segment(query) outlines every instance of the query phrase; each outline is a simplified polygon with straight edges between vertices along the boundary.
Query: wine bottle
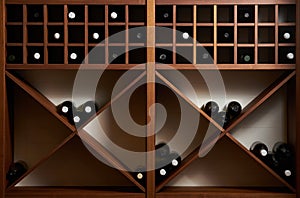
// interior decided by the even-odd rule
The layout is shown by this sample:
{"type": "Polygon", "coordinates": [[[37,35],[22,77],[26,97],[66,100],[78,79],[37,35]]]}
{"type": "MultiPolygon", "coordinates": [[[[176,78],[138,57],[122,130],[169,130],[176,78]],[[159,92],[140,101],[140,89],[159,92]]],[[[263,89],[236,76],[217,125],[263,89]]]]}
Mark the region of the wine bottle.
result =
{"type": "Polygon", "coordinates": [[[161,23],[171,23],[173,20],[173,10],[172,6],[157,6],[156,13],[156,22],[161,23]]]}
{"type": "Polygon", "coordinates": [[[213,115],[213,120],[214,118],[216,122],[224,128],[225,128],[229,125],[230,121],[230,117],[228,113],[225,111],[221,111],[219,112],[214,117],[213,115]]]}
{"type": "Polygon", "coordinates": [[[70,6],[72,5],[68,6],[68,21],[71,22],[84,22],[84,8],[83,6],[75,5],[70,6]]]}
{"type": "Polygon", "coordinates": [[[96,103],[93,101],[88,101],[86,102],[77,108],[76,111],[78,115],[79,117],[80,115],[81,122],[83,122],[87,121],[90,117],[96,113],[98,108],[97,107],[96,103]]]}
{"type": "Polygon", "coordinates": [[[74,106],[72,102],[70,101],[65,101],[63,102],[57,106],[57,110],[58,114],[59,114],[68,118],[69,119],[73,116],[73,112],[72,114],[74,106]]]}
{"type": "Polygon", "coordinates": [[[291,47],[293,46],[289,47],[279,47],[278,49],[278,53],[279,57],[278,58],[278,62],[281,64],[291,64],[295,63],[295,57],[296,59],[295,52],[295,47],[291,47]]]}
{"type": "Polygon", "coordinates": [[[13,183],[15,181],[20,177],[28,170],[28,166],[27,165],[24,161],[20,160],[21,161],[18,161],[10,165],[9,169],[6,175],[6,179],[7,179],[9,183],[13,183]]]}
{"type": "Polygon", "coordinates": [[[204,109],[203,109],[206,114],[210,116],[212,115],[216,115],[218,113],[219,109],[219,108],[218,104],[214,101],[210,101],[206,103],[204,109]]]}
{"type": "Polygon", "coordinates": [[[156,171],[156,176],[155,178],[157,183],[161,182],[162,180],[166,178],[168,173],[167,171],[167,169],[168,171],[167,166],[163,166],[165,167],[157,168],[156,171]]]}
{"type": "Polygon", "coordinates": [[[250,150],[255,156],[264,161],[266,161],[268,153],[268,147],[263,143],[259,141],[254,142],[251,146],[250,149],[250,150]]]}
{"type": "Polygon", "coordinates": [[[226,110],[230,117],[232,119],[236,117],[241,113],[242,109],[242,107],[240,103],[236,101],[231,101],[227,106],[227,110],[226,110]]]}
{"type": "Polygon", "coordinates": [[[181,163],[181,157],[178,153],[174,152],[171,152],[168,158],[169,158],[171,170],[172,170],[179,167],[181,163]]]}
{"type": "Polygon", "coordinates": [[[295,27],[285,26],[280,26],[278,32],[278,41],[281,43],[295,43],[295,27]]]}
{"type": "Polygon", "coordinates": [[[272,150],[276,158],[281,163],[287,163],[293,161],[294,156],[293,151],[290,145],[286,143],[282,142],[279,142],[275,143],[272,150]]]}
{"type": "Polygon", "coordinates": [[[41,47],[28,47],[28,55],[27,60],[29,64],[42,64],[43,62],[43,52],[41,47]]]}
{"type": "Polygon", "coordinates": [[[293,60],[294,58],[294,53],[290,52],[286,54],[286,58],[290,60],[293,60]]]}
{"type": "Polygon", "coordinates": [[[238,23],[253,23],[254,21],[254,10],[252,6],[238,6],[238,23]]]}
{"type": "Polygon", "coordinates": [[[125,20],[125,7],[123,6],[109,6],[109,22],[124,22],[125,20]]]}
{"type": "Polygon", "coordinates": [[[144,185],[146,181],[146,170],[144,166],[138,166],[134,172],[134,176],[137,181],[141,184],[144,185]]]}
{"type": "Polygon", "coordinates": [[[249,54],[242,54],[240,57],[239,63],[243,64],[250,63],[251,60],[253,59],[251,55],[249,54]]]}
{"type": "Polygon", "coordinates": [[[63,33],[63,26],[49,26],[48,29],[48,42],[51,43],[63,43],[64,38],[63,33]]]}
{"type": "Polygon", "coordinates": [[[155,147],[156,154],[156,158],[166,158],[170,153],[170,149],[168,145],[165,143],[164,142],[157,144],[155,147]]]}
{"type": "Polygon", "coordinates": [[[218,27],[217,37],[218,43],[233,43],[234,36],[232,35],[234,34],[233,29],[232,27],[218,27]]]}
{"type": "Polygon", "coordinates": [[[43,7],[38,5],[29,5],[28,8],[28,13],[27,11],[28,15],[28,22],[43,22],[43,7]]]}

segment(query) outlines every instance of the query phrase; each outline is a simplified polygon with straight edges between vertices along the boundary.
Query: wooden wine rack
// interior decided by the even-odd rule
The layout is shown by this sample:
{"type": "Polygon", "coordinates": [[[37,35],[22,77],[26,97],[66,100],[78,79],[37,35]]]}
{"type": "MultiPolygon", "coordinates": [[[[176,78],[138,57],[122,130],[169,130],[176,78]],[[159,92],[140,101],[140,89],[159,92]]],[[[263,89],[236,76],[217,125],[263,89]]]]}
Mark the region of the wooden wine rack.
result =
{"type": "MultiPolygon", "coordinates": [[[[96,1],[89,0],[83,1],[73,0],[67,1],[7,0],[1,2],[0,60],[1,102],[0,108],[1,132],[0,140],[1,146],[0,197],[129,197],[165,198],[172,197],[264,197],[293,198],[300,197],[300,168],[299,109],[300,81],[297,66],[300,60],[300,23],[300,4],[294,0],[240,1],[218,1],[212,0],[205,2],[164,0],[96,1]],[[183,160],[179,168],[169,174],[164,180],[156,182],[156,171],[147,171],[145,185],[138,182],[131,172],[125,171],[127,166],[88,131],[90,124],[97,118],[109,132],[108,136],[119,145],[134,151],[155,151],[155,144],[161,140],[167,141],[176,134],[165,131],[176,130],[180,110],[176,109],[177,102],[193,113],[189,116],[199,115],[200,125],[193,143],[182,156],[183,160]],[[280,104],[286,104],[280,116],[285,130],[280,134],[296,151],[296,175],[294,180],[288,181],[250,152],[247,146],[236,134],[242,124],[252,119],[255,112],[270,115],[262,111],[264,105],[276,97],[280,104]],[[242,94],[249,92],[250,102],[244,104],[242,113],[225,128],[219,124],[202,110],[203,102],[199,105],[184,87],[171,76],[179,70],[199,93],[198,98],[206,91],[205,79],[198,75],[199,71],[212,72],[219,70],[224,80],[225,87],[229,94],[231,89],[242,94]],[[105,70],[96,92],[96,101],[100,107],[96,114],[81,126],[76,128],[65,118],[57,113],[56,104],[70,97],[77,70],[82,69],[88,74],[96,71],[105,70]],[[200,182],[192,186],[177,185],[179,177],[184,177],[197,181],[187,171],[200,172],[195,164],[213,166],[218,158],[226,155],[226,151],[232,153],[231,161],[241,156],[240,162],[255,168],[253,174],[263,172],[262,177],[266,176],[267,186],[260,181],[249,186],[244,177],[232,185],[221,179],[216,184],[206,185],[198,184],[207,178],[199,178],[200,182]],[[147,138],[138,138],[127,135],[118,125],[111,114],[112,105],[121,100],[135,88],[132,97],[134,101],[130,108],[134,120],[146,127],[147,138]],[[12,183],[8,183],[6,176],[10,164],[21,158],[28,162],[29,168],[25,174],[12,183]],[[171,115],[166,122],[168,126],[156,134],[158,114],[153,106],[156,102],[163,104],[171,115]],[[127,32],[115,40],[109,37],[116,33],[135,27],[148,27],[143,31],[144,39],[136,41],[130,34],[135,32],[127,32]],[[119,79],[129,70],[133,76],[118,94],[111,98],[112,90],[119,79]],[[239,8],[252,7],[254,17],[252,23],[239,22],[239,8]],[[226,27],[234,34],[231,42],[220,42],[219,34],[226,27]],[[210,123],[217,134],[207,142],[203,142],[205,130],[210,123]],[[290,42],[281,41],[281,33],[285,27],[294,33],[290,42]],[[250,63],[244,64],[238,59],[244,50],[252,55],[250,63]],[[84,144],[113,167],[111,168],[97,160],[86,150],[84,144]],[[73,9],[80,13],[81,17],[79,21],[69,21],[68,12],[73,9]],[[159,15],[164,8],[170,10],[170,20],[164,22],[159,20],[159,15]],[[122,17],[120,21],[110,21],[110,11],[117,8],[122,17]],[[166,53],[170,58],[166,64],[158,64],[160,52],[166,53]],[[112,51],[118,48],[126,51],[116,60],[112,59],[112,51]],[[106,39],[99,44],[90,38],[93,31],[101,32],[99,40],[106,39]],[[57,29],[61,32],[62,38],[58,41],[52,41],[50,37],[57,29]],[[36,10],[43,14],[37,21],[31,20],[31,13],[36,10]],[[74,62],[69,58],[72,51],[77,49],[79,60],[74,62]],[[292,52],[296,55],[294,60],[285,60],[284,54],[292,52]],[[40,52],[41,58],[37,63],[32,58],[36,49],[40,52]],[[180,32],[188,32],[193,39],[183,40],[180,32]],[[88,55],[95,48],[100,57],[95,59],[88,55]],[[202,58],[204,48],[212,58],[206,61],[202,58]],[[17,59],[13,63],[8,59],[9,53],[15,53],[17,59]],[[215,142],[216,145],[207,157],[198,157],[208,151],[215,142]],[[168,27],[167,34],[163,30],[155,27],[168,27]],[[252,97],[256,85],[261,86],[252,97]],[[245,87],[235,90],[238,83],[245,87]],[[258,83],[249,84],[251,78],[258,83]],[[132,52],[132,47],[140,47],[132,52]]],[[[155,167],[155,153],[148,152],[145,156],[145,165],[150,169],[155,167]]],[[[249,134],[249,139],[255,138],[254,132],[249,134]]],[[[218,168],[227,170],[225,165],[218,168]]],[[[256,180],[262,179],[258,175],[256,180]]]]}

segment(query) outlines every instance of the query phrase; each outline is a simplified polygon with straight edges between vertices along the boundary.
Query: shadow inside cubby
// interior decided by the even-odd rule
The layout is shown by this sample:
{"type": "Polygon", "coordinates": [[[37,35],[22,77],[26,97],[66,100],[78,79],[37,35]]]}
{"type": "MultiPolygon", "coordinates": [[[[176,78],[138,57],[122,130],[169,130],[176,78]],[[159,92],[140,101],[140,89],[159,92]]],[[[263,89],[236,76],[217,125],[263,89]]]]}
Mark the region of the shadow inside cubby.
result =
{"type": "Polygon", "coordinates": [[[6,49],[6,62],[9,64],[22,64],[23,62],[23,47],[15,46],[7,46],[6,49]]]}
{"type": "Polygon", "coordinates": [[[259,5],[258,8],[258,22],[275,22],[275,6],[273,5],[259,5]]]}
{"type": "Polygon", "coordinates": [[[104,5],[89,5],[88,8],[88,22],[104,22],[105,20],[105,9],[104,5]]]}
{"type": "Polygon", "coordinates": [[[23,28],[22,26],[8,25],[6,27],[7,43],[22,43],[23,41],[23,28]]]}
{"type": "Polygon", "coordinates": [[[44,41],[44,31],[43,26],[35,25],[28,25],[27,28],[28,39],[28,43],[43,43],[44,41]]]}
{"type": "Polygon", "coordinates": [[[129,5],[129,9],[128,7],[129,13],[129,22],[145,22],[146,15],[145,6],[143,5],[129,5]]]}
{"type": "Polygon", "coordinates": [[[273,64],[275,63],[275,48],[273,47],[259,47],[258,50],[258,63],[273,64]]]}
{"type": "Polygon", "coordinates": [[[296,18],[296,6],[294,5],[279,5],[278,10],[278,22],[280,23],[291,22],[295,22],[296,18]]]}
{"type": "Polygon", "coordinates": [[[212,27],[198,26],[197,29],[197,42],[202,43],[213,43],[214,41],[214,28],[212,27]]]}
{"type": "Polygon", "coordinates": [[[49,112],[45,109],[36,101],[29,95],[23,90],[9,81],[10,96],[11,100],[9,101],[11,109],[10,114],[13,121],[11,125],[13,144],[13,155],[14,161],[23,160],[30,169],[46,157],[71,134],[71,131],[65,126],[49,112]]]}
{"type": "Polygon", "coordinates": [[[273,27],[259,27],[258,30],[258,42],[261,43],[275,43],[275,28],[273,27]]]}
{"type": "Polygon", "coordinates": [[[6,12],[7,18],[7,22],[22,22],[23,20],[23,8],[21,4],[19,5],[10,4],[6,5],[6,12]]]}
{"type": "MultiPolygon", "coordinates": [[[[225,136],[214,145],[207,155],[198,158],[170,182],[166,186],[186,186],[203,187],[207,186],[216,187],[237,187],[254,188],[256,187],[269,189],[271,187],[285,189],[283,185],[266,170],[234,143],[230,139],[225,136]]],[[[287,187],[285,191],[288,191],[287,187]]]]}
{"type": "Polygon", "coordinates": [[[207,5],[201,5],[197,6],[197,23],[213,23],[213,19],[214,13],[213,6],[207,5]]]}
{"type": "MultiPolygon", "coordinates": [[[[41,164],[31,173],[17,184],[17,186],[82,186],[80,187],[91,186],[105,187],[114,186],[128,186],[133,187],[133,184],[123,175],[115,169],[102,162],[107,162],[92,150],[89,146],[85,145],[79,137],[76,136],[68,142],[60,149],[55,153],[46,161],[41,164]]],[[[138,191],[137,187],[135,191],[138,191]]]]}
{"type": "Polygon", "coordinates": [[[234,21],[234,10],[232,5],[221,5],[217,6],[217,22],[220,23],[233,23],[234,21]]]}
{"type": "Polygon", "coordinates": [[[83,128],[87,134],[91,136],[96,143],[96,144],[100,144],[108,150],[110,154],[114,157],[129,171],[133,171],[142,166],[145,167],[146,153],[146,126],[147,121],[146,104],[146,95],[147,91],[145,83],[146,78],[142,77],[137,80],[130,80],[124,77],[120,80],[121,86],[115,86],[115,92],[112,103],[107,107],[101,111],[99,115],[83,128]],[[115,98],[118,94],[119,96],[115,98]]]}
{"type": "Polygon", "coordinates": [[[64,6],[62,5],[47,5],[48,21],[49,22],[63,22],[64,20],[64,6]]]}
{"type": "Polygon", "coordinates": [[[193,6],[187,5],[177,5],[176,8],[176,22],[179,23],[192,23],[193,21],[193,6]]]}

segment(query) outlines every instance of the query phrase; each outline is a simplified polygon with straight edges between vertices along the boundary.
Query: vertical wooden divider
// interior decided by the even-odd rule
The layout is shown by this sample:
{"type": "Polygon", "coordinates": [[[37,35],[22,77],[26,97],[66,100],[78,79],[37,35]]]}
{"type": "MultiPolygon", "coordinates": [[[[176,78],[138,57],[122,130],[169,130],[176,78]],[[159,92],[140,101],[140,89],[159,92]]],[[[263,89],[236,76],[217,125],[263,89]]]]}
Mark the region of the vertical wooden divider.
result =
{"type": "MultiPolygon", "coordinates": [[[[296,58],[296,107],[296,132],[300,131],[300,101],[300,75],[300,71],[299,67],[300,63],[300,17],[300,2],[296,0],[296,58]]],[[[299,198],[300,196],[300,160],[297,156],[296,161],[296,168],[297,166],[296,173],[296,190],[297,188],[296,196],[299,198]]],[[[296,156],[300,155],[300,134],[296,133],[296,156]]]]}
{"type": "Polygon", "coordinates": [[[238,38],[237,34],[238,36],[238,28],[237,15],[238,17],[237,9],[237,5],[234,5],[234,64],[237,64],[237,57],[238,47],[238,43],[237,39],[238,41],[237,37],[238,38]]]}
{"type": "Polygon", "coordinates": [[[255,49],[254,47],[254,64],[258,64],[258,35],[259,37],[258,32],[258,5],[255,5],[255,20],[254,35],[255,42],[254,45],[255,49]]]}
{"type": "MultiPolygon", "coordinates": [[[[1,169],[0,174],[1,179],[0,180],[0,198],[4,198],[5,194],[5,190],[4,190],[6,185],[5,178],[5,154],[6,156],[5,137],[6,128],[5,126],[7,117],[5,109],[5,102],[4,100],[0,100],[0,128],[1,126],[0,133],[0,143],[1,147],[0,160],[1,161],[0,168],[1,169]]],[[[5,85],[5,35],[5,21],[4,23],[5,18],[5,14],[4,9],[5,11],[5,6],[4,1],[1,1],[0,6],[0,10],[2,10],[0,18],[0,27],[1,25],[0,32],[0,83],[0,95],[1,99],[6,98],[5,85]]]]}
{"type": "Polygon", "coordinates": [[[67,5],[64,5],[64,64],[68,64],[68,55],[69,57],[68,52],[68,17],[67,19],[68,15],[68,9],[67,5]]]}
{"type": "Polygon", "coordinates": [[[213,27],[214,31],[214,62],[215,66],[217,63],[217,5],[214,5],[213,11],[214,15],[213,19],[214,25],[214,29],[213,27]]]}
{"type": "Polygon", "coordinates": [[[28,42],[27,37],[28,39],[27,34],[27,10],[26,5],[23,5],[23,64],[27,64],[27,48],[26,46],[28,42]]]}
{"type": "Polygon", "coordinates": [[[129,64],[129,36],[128,32],[129,24],[129,10],[128,5],[129,4],[125,5],[125,63],[128,64],[129,64]]]}
{"type": "Polygon", "coordinates": [[[48,17],[47,6],[46,4],[44,5],[43,6],[44,19],[43,20],[44,22],[43,27],[44,25],[43,31],[44,29],[44,64],[48,64],[48,52],[47,48],[48,42],[48,30],[47,26],[48,22],[48,17]]]}
{"type": "Polygon", "coordinates": [[[85,59],[84,64],[88,64],[89,60],[88,62],[89,58],[88,55],[89,50],[88,52],[88,5],[84,5],[84,18],[85,16],[84,25],[84,36],[85,38],[84,43],[85,59]]]}
{"type": "Polygon", "coordinates": [[[105,64],[108,64],[109,62],[109,54],[108,43],[109,45],[108,40],[108,34],[109,36],[108,27],[108,5],[105,5],[105,64]]]}
{"type": "Polygon", "coordinates": [[[193,64],[196,65],[197,49],[196,50],[197,38],[197,5],[194,5],[193,8],[193,64]]]}
{"type": "Polygon", "coordinates": [[[155,24],[155,0],[147,0],[147,59],[147,63],[146,67],[147,77],[147,153],[146,160],[147,170],[146,189],[146,198],[155,198],[155,188],[156,190],[155,181],[155,152],[150,152],[155,150],[155,109],[153,105],[155,105],[155,28],[154,30],[155,24]]]}
{"type": "Polygon", "coordinates": [[[173,53],[172,60],[174,66],[176,63],[176,33],[177,35],[176,26],[176,5],[173,5],[173,18],[172,31],[173,35],[172,48],[173,52],[172,55],[173,53]]]}
{"type": "Polygon", "coordinates": [[[278,4],[276,4],[275,7],[275,64],[278,64],[278,22],[279,20],[278,17],[279,19],[278,14],[278,10],[279,12],[278,8],[278,4]]]}

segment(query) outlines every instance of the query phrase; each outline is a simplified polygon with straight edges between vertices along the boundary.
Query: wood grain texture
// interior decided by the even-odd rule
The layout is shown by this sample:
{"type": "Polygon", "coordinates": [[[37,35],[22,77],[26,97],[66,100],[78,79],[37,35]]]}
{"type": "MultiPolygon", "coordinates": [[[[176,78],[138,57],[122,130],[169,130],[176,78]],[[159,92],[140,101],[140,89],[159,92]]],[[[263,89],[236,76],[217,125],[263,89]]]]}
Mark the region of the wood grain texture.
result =
{"type": "Polygon", "coordinates": [[[5,108],[5,100],[6,96],[5,89],[5,25],[4,27],[5,14],[4,10],[5,8],[4,1],[1,1],[0,6],[1,13],[0,20],[0,73],[0,124],[0,146],[1,144],[0,155],[0,198],[4,198],[4,190],[6,185],[5,176],[6,171],[5,168],[5,161],[6,151],[5,143],[6,121],[6,116],[7,116],[5,108]]]}
{"type": "MultiPolygon", "coordinates": [[[[300,71],[299,67],[300,63],[300,18],[300,2],[298,1],[297,0],[296,9],[296,36],[296,58],[297,56],[296,63],[297,67],[296,72],[296,133],[297,131],[296,140],[296,156],[299,156],[300,156],[300,137],[299,133],[300,129],[300,101],[300,71]]],[[[296,180],[297,198],[299,198],[300,196],[300,173],[299,175],[300,169],[300,158],[298,157],[297,157],[296,161],[297,173],[296,180]]]]}

